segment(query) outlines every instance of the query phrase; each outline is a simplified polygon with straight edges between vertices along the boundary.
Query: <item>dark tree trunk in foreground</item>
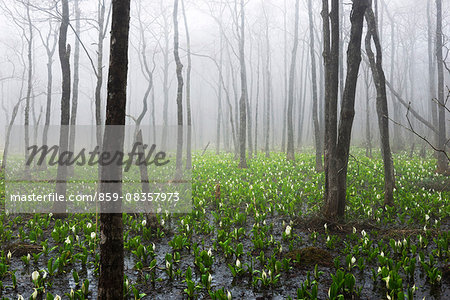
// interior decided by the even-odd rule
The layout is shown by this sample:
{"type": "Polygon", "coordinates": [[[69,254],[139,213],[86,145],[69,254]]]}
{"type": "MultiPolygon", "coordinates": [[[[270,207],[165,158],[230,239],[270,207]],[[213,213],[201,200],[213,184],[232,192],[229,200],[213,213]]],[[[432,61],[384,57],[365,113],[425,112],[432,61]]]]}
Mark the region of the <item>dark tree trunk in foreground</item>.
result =
{"type": "MultiPolygon", "coordinates": [[[[187,121],[187,140],[186,169],[192,169],[192,150],[191,152],[192,144],[192,124],[191,101],[191,83],[190,85],[191,75],[192,63],[191,54],[190,37],[187,19],[185,11],[184,0],[181,0],[183,16],[186,36],[187,58],[188,62],[186,76],[186,99],[187,121]]],[[[219,94],[222,92],[219,90],[219,94]]]]}
{"type": "Polygon", "coordinates": [[[311,0],[308,0],[309,21],[310,41],[311,68],[312,82],[312,93],[313,91],[312,99],[313,101],[312,114],[314,129],[315,146],[316,156],[316,163],[315,167],[316,171],[323,171],[322,160],[322,142],[321,136],[318,117],[318,104],[317,89],[316,70],[314,38],[313,24],[312,5],[311,0]]]}
{"type": "MultiPolygon", "coordinates": [[[[443,44],[442,21],[442,0],[436,0],[437,15],[436,30],[436,52],[437,60],[438,82],[438,118],[439,122],[438,131],[438,149],[445,151],[446,145],[446,129],[445,110],[444,87],[443,59],[443,50],[442,52],[443,44]]],[[[448,171],[448,160],[443,152],[439,152],[438,155],[437,168],[437,172],[445,175],[448,171]]]]}
{"type": "MultiPolygon", "coordinates": [[[[105,125],[125,125],[127,75],[128,67],[128,45],[130,10],[130,0],[112,0],[112,16],[109,73],[108,78],[108,92],[105,125]]],[[[101,202],[100,227],[101,234],[100,245],[100,272],[98,284],[98,299],[107,300],[123,299],[124,264],[123,239],[123,226],[121,208],[121,200],[113,203],[101,202]],[[114,209],[114,213],[106,213],[104,211],[114,209]]],[[[101,175],[100,192],[118,193],[122,197],[122,185],[121,180],[111,183],[104,181],[109,178],[118,179],[122,178],[122,165],[112,164],[101,168],[101,175]]],[[[123,151],[124,135],[124,129],[105,130],[103,142],[103,152],[123,151]]]]}
{"type": "MultiPolygon", "coordinates": [[[[354,108],[356,88],[361,58],[361,43],[364,15],[369,3],[367,0],[353,1],[351,17],[351,28],[350,39],[347,51],[347,72],[341,108],[337,142],[335,146],[335,151],[328,159],[335,162],[334,174],[328,173],[328,180],[332,176],[333,181],[328,181],[328,193],[326,193],[326,198],[325,215],[330,218],[342,218],[345,213],[348,159],[349,153],[351,133],[354,116],[354,108]]],[[[339,22],[338,1],[333,1],[332,5],[331,22],[332,28],[338,30],[339,26],[339,22]]],[[[338,67],[334,70],[331,70],[333,74],[328,75],[332,80],[333,85],[336,85],[336,100],[337,98],[338,67]]],[[[333,32],[332,43],[339,43],[339,33],[333,32]]],[[[333,52],[333,46],[338,48],[338,45],[333,44],[331,54],[339,55],[333,52]]],[[[333,63],[336,63],[338,59],[334,59],[333,63]]],[[[329,124],[334,127],[338,124],[329,124]]],[[[334,113],[332,109],[328,113],[334,113]]],[[[332,95],[334,100],[334,90],[332,95]]]]}
{"type": "Polygon", "coordinates": [[[389,137],[389,129],[388,108],[386,90],[385,76],[382,65],[382,51],[375,19],[372,9],[369,7],[366,12],[366,18],[368,26],[368,32],[365,41],[367,54],[372,72],[377,94],[376,103],[381,144],[381,150],[384,167],[384,180],[385,184],[384,191],[384,204],[392,206],[393,204],[393,190],[395,185],[394,168],[391,151],[389,137]],[[371,39],[373,38],[376,50],[376,59],[371,47],[371,39]]]}
{"type": "MultiPolygon", "coordinates": [[[[61,115],[59,145],[59,155],[61,155],[68,150],[68,144],[69,132],[68,128],[70,116],[71,72],[70,71],[70,46],[67,42],[67,33],[69,22],[69,9],[68,0],[62,0],[62,20],[60,29],[58,46],[62,75],[62,85],[61,108],[61,115]]],[[[57,174],[56,193],[60,195],[66,195],[67,166],[58,164],[57,174]]],[[[66,212],[66,202],[55,202],[54,206],[54,210],[56,213],[64,215],[66,212]]]]}
{"type": "Polygon", "coordinates": [[[294,133],[293,116],[294,94],[294,86],[295,74],[296,60],[298,45],[298,33],[299,11],[299,0],[296,0],[295,6],[294,37],[294,42],[292,51],[291,56],[291,61],[289,77],[288,99],[287,120],[287,150],[286,154],[287,160],[295,161],[294,142],[294,133]]]}
{"type": "Polygon", "coordinates": [[[247,86],[246,70],[245,61],[245,51],[244,53],[245,45],[245,19],[244,0],[241,0],[240,7],[240,19],[239,54],[240,65],[241,85],[241,95],[239,103],[239,115],[240,119],[239,124],[239,168],[247,168],[246,155],[246,135],[247,131],[246,122],[247,121],[246,106],[248,97],[247,86]]]}
{"type": "Polygon", "coordinates": [[[176,72],[178,85],[177,86],[177,96],[176,100],[177,106],[177,141],[176,162],[177,178],[181,178],[182,170],[183,129],[183,112],[182,108],[183,90],[183,83],[182,70],[183,66],[180,59],[179,54],[179,40],[178,17],[177,18],[178,10],[178,0],[174,0],[173,20],[174,24],[174,57],[176,65],[176,72]]]}

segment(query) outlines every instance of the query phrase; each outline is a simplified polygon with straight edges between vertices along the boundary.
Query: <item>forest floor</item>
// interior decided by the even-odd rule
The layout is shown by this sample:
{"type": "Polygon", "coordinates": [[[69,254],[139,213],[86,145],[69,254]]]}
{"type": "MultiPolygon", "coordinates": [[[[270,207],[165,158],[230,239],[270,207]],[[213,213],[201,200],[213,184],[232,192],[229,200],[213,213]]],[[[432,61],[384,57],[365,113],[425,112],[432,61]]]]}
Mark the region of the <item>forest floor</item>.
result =
{"type": "MultiPolygon", "coordinates": [[[[143,215],[124,214],[125,267],[126,279],[124,289],[130,299],[186,299],[190,298],[213,299],[339,299],[450,299],[450,202],[449,178],[434,174],[435,162],[433,158],[411,158],[406,154],[394,154],[396,177],[395,206],[383,209],[383,167],[379,152],[370,160],[361,149],[352,149],[348,173],[347,208],[345,222],[337,223],[319,217],[323,197],[324,174],[315,172],[313,153],[298,153],[295,164],[286,161],[284,154],[272,153],[268,159],[262,153],[250,161],[248,169],[240,170],[230,154],[215,155],[211,153],[194,155],[192,178],[193,211],[187,214],[157,214],[157,224],[147,221],[143,215]]],[[[35,290],[45,299],[51,299],[58,294],[64,299],[96,299],[99,260],[97,220],[95,214],[74,214],[62,220],[47,214],[7,214],[3,209],[0,215],[0,296],[7,299],[30,298],[35,290]]],[[[2,178],[0,195],[4,200],[4,183],[2,178]]]]}

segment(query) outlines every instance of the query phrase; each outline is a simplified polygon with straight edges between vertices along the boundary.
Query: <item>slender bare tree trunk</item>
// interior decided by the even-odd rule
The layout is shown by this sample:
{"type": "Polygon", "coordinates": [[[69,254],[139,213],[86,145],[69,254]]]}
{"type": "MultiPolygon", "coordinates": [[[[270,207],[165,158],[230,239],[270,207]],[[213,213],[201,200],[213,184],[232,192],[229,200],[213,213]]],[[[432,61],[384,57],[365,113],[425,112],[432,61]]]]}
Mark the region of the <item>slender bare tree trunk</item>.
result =
{"type": "MultiPolygon", "coordinates": [[[[436,75],[436,58],[433,54],[434,47],[433,38],[434,37],[433,30],[434,25],[432,21],[431,13],[431,9],[430,7],[432,3],[431,1],[427,1],[427,31],[428,61],[429,83],[429,95],[430,113],[430,117],[429,121],[432,122],[435,128],[438,128],[437,105],[433,100],[436,98],[436,81],[435,83],[436,75]]],[[[436,142],[438,142],[438,135],[435,135],[436,142]]]]}
{"type": "MultiPolygon", "coordinates": [[[[71,85],[70,55],[71,51],[70,44],[67,44],[67,33],[69,22],[69,7],[68,0],[62,0],[62,18],[59,36],[58,48],[62,74],[62,85],[61,108],[61,115],[59,145],[59,155],[62,156],[68,149],[69,132],[68,127],[70,120],[70,103],[71,85]]],[[[67,166],[63,164],[58,164],[57,173],[56,193],[59,195],[66,195],[67,166]]],[[[55,202],[53,209],[59,216],[64,217],[66,214],[66,202],[55,202]]]]}
{"type": "Polygon", "coordinates": [[[311,68],[312,84],[313,99],[312,108],[312,114],[314,129],[315,148],[316,154],[316,163],[315,167],[316,171],[323,171],[322,160],[322,150],[321,137],[318,116],[318,109],[317,88],[316,69],[315,52],[314,39],[313,24],[312,5],[311,0],[308,0],[309,21],[310,41],[311,68]]]}
{"type": "Polygon", "coordinates": [[[174,57],[176,65],[176,72],[178,85],[177,86],[177,95],[176,99],[177,107],[177,143],[176,162],[177,178],[181,178],[182,172],[182,160],[183,138],[183,112],[182,108],[183,92],[183,83],[182,70],[183,66],[180,59],[179,54],[179,40],[178,17],[177,18],[178,10],[178,0],[174,0],[173,18],[174,30],[174,57]]]}
{"type": "MultiPolygon", "coordinates": [[[[192,127],[191,104],[191,83],[190,85],[191,77],[191,72],[192,66],[191,53],[190,38],[189,31],[185,9],[184,4],[184,0],[181,0],[183,16],[186,36],[187,58],[188,62],[187,66],[186,81],[186,99],[187,121],[187,148],[186,165],[186,169],[192,169],[192,155],[191,151],[192,145],[191,146],[192,134],[192,127]]],[[[218,93],[221,93],[220,89],[218,93]]]]}
{"type": "MultiPolygon", "coordinates": [[[[128,71],[128,49],[130,6],[130,0],[112,0],[112,16],[109,71],[108,78],[108,93],[106,111],[105,131],[103,143],[103,152],[123,151],[124,137],[124,127],[112,129],[113,125],[125,125],[127,75],[128,71]]],[[[123,299],[124,265],[123,234],[123,226],[121,209],[122,203],[120,200],[116,202],[101,202],[100,227],[101,236],[100,243],[100,272],[98,284],[98,295],[97,299],[108,300],[123,299]],[[107,210],[116,212],[114,213],[106,213],[107,210]]],[[[121,180],[122,176],[122,166],[114,163],[101,168],[101,174],[100,193],[116,193],[122,197],[122,184],[121,180]],[[113,183],[108,182],[110,178],[115,179],[113,183]]]]}
{"type": "MultiPolygon", "coordinates": [[[[47,144],[48,136],[48,130],[50,123],[51,110],[52,100],[52,86],[53,84],[52,73],[53,57],[56,49],[57,41],[57,36],[56,32],[53,32],[52,25],[51,21],[49,21],[49,28],[50,26],[49,32],[45,40],[41,37],[44,46],[46,50],[47,58],[47,76],[46,107],[45,120],[42,140],[42,144],[45,145],[47,144]],[[50,38],[53,37],[52,45],[50,43],[50,38]]],[[[41,166],[41,170],[45,170],[47,167],[45,159],[41,166]]]]}
{"type": "Polygon", "coordinates": [[[239,103],[240,120],[239,129],[239,155],[240,159],[239,164],[239,168],[247,168],[246,155],[246,133],[247,119],[246,104],[248,97],[245,58],[245,19],[244,0],[240,0],[240,24],[239,47],[240,73],[241,77],[241,95],[239,103]]]}
{"type": "MultiPolygon", "coordinates": [[[[74,70],[72,94],[72,103],[70,119],[69,146],[69,151],[74,152],[75,139],[76,133],[76,124],[77,112],[78,100],[79,72],[80,50],[80,40],[79,42],[80,34],[80,22],[81,12],[79,6],[79,0],[74,0],[75,18],[75,34],[78,36],[75,38],[74,57],[74,70]]],[[[73,175],[74,171],[74,166],[72,165],[68,167],[68,176],[73,175]]]]}
{"type": "Polygon", "coordinates": [[[96,128],[96,132],[97,144],[101,150],[102,147],[102,132],[101,127],[102,123],[101,108],[101,93],[103,82],[103,43],[106,33],[106,29],[104,25],[105,21],[105,7],[104,0],[98,0],[98,4],[97,21],[98,29],[97,52],[97,61],[96,76],[97,78],[95,92],[95,110],[96,128]]]}
{"type": "MultiPolygon", "coordinates": [[[[25,119],[24,117],[25,132],[24,136],[25,140],[25,161],[27,161],[29,156],[29,146],[30,142],[29,133],[29,117],[31,96],[33,87],[33,82],[32,84],[33,76],[33,59],[32,55],[33,39],[33,26],[30,13],[30,7],[29,2],[26,6],[27,21],[28,29],[28,37],[25,37],[27,41],[28,51],[27,53],[28,63],[27,92],[26,96],[25,109],[25,119]]],[[[30,177],[30,172],[29,165],[25,164],[25,177],[30,177]]]]}
{"type": "Polygon", "coordinates": [[[370,89],[369,70],[369,66],[367,66],[365,71],[364,73],[366,96],[366,125],[365,123],[366,129],[366,156],[370,158],[372,158],[372,140],[370,122],[370,89]]]}
{"type": "Polygon", "coordinates": [[[283,22],[284,44],[284,50],[283,48],[284,54],[283,62],[284,66],[284,104],[282,122],[283,120],[282,138],[282,142],[281,151],[284,152],[286,151],[286,134],[287,117],[288,95],[288,82],[287,59],[288,55],[287,50],[287,11],[286,0],[284,0],[283,22]]]}
{"type": "MultiPolygon", "coordinates": [[[[438,129],[439,133],[438,144],[438,148],[445,152],[446,148],[446,127],[445,112],[444,85],[443,60],[443,50],[442,52],[443,44],[442,21],[442,0],[436,0],[437,17],[436,26],[436,51],[437,61],[438,83],[438,114],[439,124],[438,129]]],[[[440,152],[438,154],[437,168],[437,172],[443,174],[448,173],[448,160],[444,153],[440,152]]]]}
{"type": "Polygon", "coordinates": [[[294,97],[294,86],[295,74],[296,60],[298,45],[298,34],[299,12],[299,0],[296,0],[295,4],[294,39],[293,47],[291,55],[291,61],[289,77],[288,105],[287,116],[287,147],[286,156],[287,160],[293,161],[295,160],[294,143],[293,113],[294,97]]]}
{"type": "Polygon", "coordinates": [[[389,139],[389,129],[388,108],[386,90],[385,77],[382,65],[382,50],[378,35],[374,14],[370,6],[366,11],[366,18],[368,26],[368,33],[365,40],[366,46],[366,50],[370,65],[377,93],[377,99],[376,103],[379,127],[380,131],[381,150],[384,166],[384,175],[385,187],[384,204],[386,205],[393,206],[393,190],[395,186],[394,168],[389,139]],[[371,47],[371,39],[373,39],[376,49],[376,59],[371,47]]]}

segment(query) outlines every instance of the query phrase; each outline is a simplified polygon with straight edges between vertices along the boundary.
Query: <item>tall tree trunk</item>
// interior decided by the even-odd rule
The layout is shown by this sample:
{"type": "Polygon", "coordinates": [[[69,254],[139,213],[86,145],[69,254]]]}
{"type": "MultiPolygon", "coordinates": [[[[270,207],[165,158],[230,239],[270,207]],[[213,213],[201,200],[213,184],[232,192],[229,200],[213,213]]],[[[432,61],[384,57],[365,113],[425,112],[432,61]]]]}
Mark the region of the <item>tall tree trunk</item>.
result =
{"type": "MultiPolygon", "coordinates": [[[[27,90],[25,106],[25,116],[24,118],[25,132],[24,136],[25,140],[25,161],[28,161],[29,153],[29,146],[30,142],[29,133],[29,125],[30,103],[32,91],[33,85],[32,87],[33,67],[32,51],[33,43],[33,26],[30,14],[30,5],[26,5],[27,20],[28,30],[28,37],[26,37],[28,49],[27,55],[28,61],[28,69],[27,86],[27,90]]],[[[25,163],[25,177],[30,177],[30,172],[29,165],[25,163]]]]}
{"type": "MultiPolygon", "coordinates": [[[[391,18],[391,59],[390,66],[391,64],[390,75],[390,80],[392,83],[394,79],[395,61],[396,46],[395,39],[395,24],[391,18]]],[[[399,127],[395,126],[393,131],[394,135],[394,149],[399,151],[403,149],[404,147],[402,135],[399,127]]],[[[394,118],[398,120],[400,116],[400,108],[399,104],[395,101],[394,102],[394,97],[395,97],[391,91],[391,99],[393,104],[394,112],[394,118]]]]}
{"type": "Polygon", "coordinates": [[[286,156],[287,160],[295,161],[294,142],[293,114],[294,96],[294,86],[295,74],[296,60],[298,45],[298,34],[299,12],[299,0],[296,0],[295,4],[294,39],[293,47],[291,55],[291,61],[289,77],[288,105],[287,116],[287,145],[286,156]]]}
{"type": "MultiPolygon", "coordinates": [[[[433,29],[434,25],[432,21],[432,15],[430,6],[432,5],[432,1],[427,1],[427,41],[428,59],[429,93],[430,117],[429,121],[433,124],[435,128],[438,128],[437,105],[433,100],[436,98],[436,81],[435,83],[436,75],[436,63],[434,53],[433,55],[435,46],[433,42],[433,36],[434,38],[433,29]]],[[[435,141],[438,142],[438,135],[435,135],[435,141]]]]}
{"type": "Polygon", "coordinates": [[[384,175],[385,187],[384,204],[391,206],[393,205],[393,191],[395,184],[394,169],[392,156],[390,147],[389,134],[389,118],[386,91],[385,77],[382,65],[382,51],[380,42],[378,37],[378,33],[376,25],[376,21],[371,6],[366,11],[366,18],[368,26],[368,31],[365,42],[366,44],[366,50],[369,60],[377,93],[377,99],[376,103],[379,127],[380,131],[381,150],[384,166],[384,175]],[[376,60],[371,48],[371,40],[373,38],[377,53],[376,60]]]}
{"type": "Polygon", "coordinates": [[[239,155],[240,159],[239,164],[239,168],[247,168],[246,155],[246,120],[247,122],[246,103],[248,98],[245,59],[245,19],[244,0],[241,0],[240,5],[240,24],[239,47],[240,73],[241,77],[241,95],[239,103],[240,120],[239,129],[239,155]]]}
{"type": "Polygon", "coordinates": [[[356,88],[361,58],[361,44],[364,16],[366,9],[369,5],[369,0],[361,0],[353,2],[351,17],[351,30],[349,43],[347,51],[347,72],[345,84],[338,131],[338,139],[336,149],[338,191],[336,200],[330,199],[332,203],[336,201],[338,205],[337,206],[336,216],[344,216],[345,212],[347,179],[347,173],[351,134],[352,126],[355,112],[354,109],[356,88]]]}
{"type": "Polygon", "coordinates": [[[318,116],[318,111],[317,86],[316,71],[315,52],[314,39],[313,24],[312,5],[311,0],[308,0],[309,21],[310,41],[311,70],[312,80],[313,101],[312,106],[312,114],[314,129],[314,133],[316,157],[316,163],[315,167],[316,171],[323,171],[322,160],[322,150],[321,137],[318,116]]]}
{"type": "MultiPolygon", "coordinates": [[[[62,0],[62,18],[59,36],[58,48],[62,74],[62,85],[61,108],[61,115],[59,145],[59,155],[62,156],[68,149],[68,144],[69,132],[68,127],[70,119],[70,102],[71,86],[70,55],[71,49],[69,44],[67,44],[67,33],[69,22],[69,9],[68,0],[62,0]]],[[[58,164],[57,173],[56,193],[59,195],[66,195],[67,166],[63,164],[58,164]]],[[[56,213],[62,217],[66,215],[66,202],[55,202],[53,208],[56,213]]]]}
{"type": "Polygon", "coordinates": [[[101,108],[101,93],[103,82],[103,42],[106,34],[106,30],[104,30],[105,16],[105,9],[104,0],[98,0],[98,4],[97,21],[98,29],[97,52],[97,61],[96,76],[97,78],[95,92],[95,110],[96,128],[96,132],[97,144],[101,150],[102,147],[102,132],[101,127],[102,123],[101,108]]]}
{"type": "MultiPolygon", "coordinates": [[[[124,137],[124,127],[112,129],[113,125],[125,125],[126,95],[128,64],[128,49],[130,6],[130,0],[112,0],[112,14],[110,56],[108,79],[108,91],[105,126],[107,125],[104,135],[103,146],[103,152],[123,151],[124,137]]],[[[100,272],[98,284],[98,299],[106,300],[123,299],[124,265],[123,234],[123,226],[121,209],[122,201],[112,203],[101,202],[100,227],[101,236],[100,243],[100,272]],[[111,210],[115,213],[105,213],[111,210]]],[[[100,193],[116,193],[122,197],[122,166],[113,163],[106,167],[101,167],[101,174],[100,193]],[[109,183],[108,178],[113,178],[117,182],[109,183]]]]}
{"type": "Polygon", "coordinates": [[[366,157],[371,158],[372,158],[372,140],[370,123],[370,91],[369,70],[369,66],[367,66],[366,70],[364,73],[366,96],[366,144],[366,157]]]}
{"type": "MultiPolygon", "coordinates": [[[[325,215],[330,218],[342,218],[345,213],[347,171],[351,133],[354,115],[354,108],[356,88],[361,58],[361,42],[364,14],[369,4],[367,0],[361,0],[353,2],[351,17],[351,28],[350,39],[347,52],[347,72],[341,109],[338,135],[335,149],[328,159],[334,162],[333,173],[330,172],[330,165],[326,169],[328,180],[326,197],[325,215]]],[[[334,86],[328,90],[330,99],[334,101],[329,103],[328,118],[328,126],[332,129],[338,122],[331,124],[333,117],[329,115],[334,113],[335,104],[334,99],[337,99],[338,65],[337,58],[331,58],[329,62],[333,67],[328,75],[328,79],[334,86]]],[[[331,15],[331,29],[339,30],[339,7],[337,1],[333,1],[331,15]]],[[[332,34],[332,43],[331,52],[325,54],[340,55],[332,50],[334,47],[339,48],[339,32],[334,31],[332,34]]],[[[324,19],[328,8],[328,3],[324,4],[324,19]]],[[[329,141],[334,132],[331,130],[328,135],[329,141]]],[[[325,34],[325,41],[330,41],[325,34]]]]}
{"type": "MultiPolygon", "coordinates": [[[[78,98],[79,74],[80,48],[80,40],[79,42],[80,34],[80,22],[81,12],[79,6],[79,0],[74,0],[75,18],[75,33],[76,35],[74,51],[74,74],[73,78],[72,99],[72,103],[70,119],[69,148],[69,152],[74,152],[74,148],[76,132],[76,127],[75,127],[77,115],[78,98]]],[[[68,174],[69,176],[73,175],[74,170],[74,166],[72,165],[68,167],[68,174]]]]}
{"type": "Polygon", "coordinates": [[[324,159],[325,181],[325,190],[324,197],[325,201],[324,210],[325,215],[331,217],[338,214],[338,200],[337,196],[338,188],[336,159],[337,117],[338,83],[339,81],[338,75],[339,41],[339,0],[332,0],[330,13],[329,8],[329,0],[322,0],[322,6],[323,30],[323,47],[324,69],[324,85],[325,89],[324,106],[324,123],[325,127],[324,138],[324,159]],[[330,17],[331,19],[331,30],[330,27],[330,17]]]}
{"type": "Polygon", "coordinates": [[[177,178],[181,178],[182,172],[182,161],[183,139],[183,112],[182,108],[183,92],[183,83],[182,70],[183,66],[180,59],[179,54],[179,39],[178,20],[177,16],[178,12],[178,0],[174,0],[173,18],[174,30],[174,57],[176,65],[176,72],[178,85],[177,86],[177,95],[176,99],[177,107],[177,141],[176,162],[177,178]]]}
{"type": "MultiPolygon", "coordinates": [[[[443,60],[443,50],[442,52],[443,44],[442,21],[442,0],[436,0],[437,17],[436,26],[436,51],[437,61],[438,83],[438,115],[439,123],[438,130],[439,134],[438,141],[438,149],[445,151],[446,149],[446,127],[445,112],[444,85],[443,60]]],[[[437,172],[445,175],[448,171],[448,165],[449,161],[443,152],[439,152],[438,155],[437,168],[437,172]]]]}
{"type": "MultiPolygon", "coordinates": [[[[52,100],[52,86],[53,84],[52,73],[53,57],[56,49],[57,41],[57,36],[56,32],[53,32],[52,25],[51,21],[49,21],[49,28],[50,26],[49,32],[45,40],[41,37],[44,46],[46,50],[47,58],[47,79],[46,102],[46,108],[44,128],[43,130],[42,145],[46,145],[48,138],[48,130],[50,123],[51,110],[52,100]],[[53,37],[52,45],[50,43],[50,38],[53,37]]],[[[45,160],[41,166],[41,170],[45,170],[47,167],[45,160]]]]}
{"type": "MultiPolygon", "coordinates": [[[[189,30],[185,10],[184,4],[184,0],[181,0],[183,16],[186,36],[187,58],[188,62],[187,66],[186,81],[186,99],[187,121],[187,148],[186,165],[186,169],[192,169],[192,155],[191,151],[192,127],[191,104],[191,83],[190,85],[191,77],[192,62],[191,59],[191,51],[189,30]]],[[[220,88],[218,93],[221,93],[220,88]]]]}

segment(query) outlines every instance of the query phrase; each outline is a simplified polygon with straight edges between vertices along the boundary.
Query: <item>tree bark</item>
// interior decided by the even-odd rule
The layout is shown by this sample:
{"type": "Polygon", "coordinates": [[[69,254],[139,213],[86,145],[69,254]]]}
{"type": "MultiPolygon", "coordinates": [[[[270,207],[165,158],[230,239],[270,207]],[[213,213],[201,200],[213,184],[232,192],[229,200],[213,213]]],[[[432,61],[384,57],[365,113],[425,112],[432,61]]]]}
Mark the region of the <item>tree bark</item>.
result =
{"type": "MultiPolygon", "coordinates": [[[[59,145],[59,154],[60,156],[68,150],[68,144],[69,132],[68,127],[70,119],[70,100],[71,88],[70,53],[71,51],[70,44],[67,44],[67,33],[69,22],[69,9],[68,0],[62,0],[62,18],[59,36],[58,48],[62,74],[62,85],[61,108],[61,115],[59,145]]],[[[63,164],[58,164],[57,173],[56,193],[60,195],[66,195],[67,166],[63,164]]],[[[62,217],[66,215],[66,202],[55,202],[53,208],[54,212],[62,217]]]]}
{"type": "Polygon", "coordinates": [[[310,41],[311,70],[312,90],[313,94],[312,101],[313,99],[312,108],[312,114],[314,129],[315,148],[316,154],[316,162],[315,167],[316,171],[323,171],[322,160],[322,150],[321,137],[318,116],[318,110],[317,87],[315,54],[314,35],[313,28],[313,24],[312,5],[311,0],[308,0],[309,21],[310,41]]]}
{"type": "Polygon", "coordinates": [[[294,86],[295,74],[296,60],[298,45],[298,34],[299,12],[299,0],[296,0],[295,4],[294,39],[293,47],[291,55],[291,60],[289,78],[288,104],[287,115],[287,145],[286,156],[287,160],[293,161],[295,160],[294,143],[293,113],[294,97],[294,86]]]}
{"type": "MultiPolygon", "coordinates": [[[[108,91],[105,126],[107,125],[104,135],[103,146],[103,152],[116,151],[123,151],[124,135],[124,127],[112,130],[110,125],[125,125],[126,99],[127,74],[128,70],[128,46],[130,11],[130,0],[112,0],[112,14],[110,56],[108,80],[108,91]]],[[[120,200],[113,203],[101,202],[100,227],[100,273],[98,285],[98,299],[106,300],[123,299],[124,263],[122,213],[119,213],[122,204],[120,200]],[[104,213],[112,208],[116,213],[104,213]]],[[[113,183],[108,182],[108,178],[122,179],[122,166],[114,163],[106,167],[101,168],[100,192],[118,193],[119,199],[122,194],[122,183],[120,179],[113,183]]]]}
{"type": "MultiPolygon", "coordinates": [[[[26,4],[26,8],[28,31],[28,37],[26,37],[28,49],[27,55],[28,61],[28,69],[27,86],[27,90],[25,106],[25,115],[24,120],[25,130],[24,134],[25,144],[25,159],[27,162],[29,155],[29,146],[30,142],[29,133],[29,123],[30,105],[31,95],[33,87],[32,78],[33,80],[33,61],[32,57],[33,37],[33,26],[30,14],[30,6],[26,4]]],[[[30,168],[28,164],[25,164],[25,177],[30,177],[30,168]]]]}
{"type": "MultiPolygon", "coordinates": [[[[57,36],[56,32],[57,31],[53,32],[52,25],[51,21],[48,22],[50,27],[49,32],[45,40],[41,37],[42,42],[46,50],[47,58],[47,79],[46,102],[46,108],[44,128],[43,131],[42,144],[45,145],[47,144],[48,136],[48,130],[50,123],[51,112],[52,98],[52,93],[53,79],[52,75],[53,57],[56,49],[57,41],[57,36]],[[53,35],[53,41],[50,45],[50,39],[53,35]]],[[[44,170],[48,167],[44,159],[42,166],[41,164],[41,169],[44,170]]]]}
{"type": "MultiPolygon", "coordinates": [[[[80,22],[81,12],[79,6],[79,0],[74,0],[75,18],[75,33],[77,37],[75,40],[74,53],[74,68],[73,72],[74,74],[73,78],[72,99],[72,103],[70,119],[69,136],[69,151],[74,153],[74,148],[76,132],[76,124],[77,112],[78,100],[79,72],[80,50],[80,22]]],[[[73,175],[74,171],[74,166],[72,165],[68,167],[68,176],[73,175]]]]}
{"type": "Polygon", "coordinates": [[[97,55],[96,81],[95,96],[95,109],[96,131],[97,144],[101,150],[102,146],[102,132],[101,127],[102,123],[101,108],[101,93],[103,82],[103,43],[106,33],[106,27],[104,30],[105,16],[105,9],[104,0],[98,0],[98,17],[97,21],[98,25],[97,55]]]}
{"type": "MultiPolygon", "coordinates": [[[[354,108],[356,88],[361,58],[361,42],[364,14],[369,4],[367,0],[353,1],[351,17],[351,28],[350,39],[347,52],[347,72],[340,114],[340,119],[337,142],[333,150],[333,145],[329,145],[331,150],[331,154],[328,158],[329,162],[332,161],[334,165],[330,164],[326,170],[328,177],[328,181],[326,197],[325,215],[329,218],[342,218],[345,213],[347,174],[349,152],[352,126],[354,115],[354,108]]],[[[333,139],[332,135],[334,134],[333,128],[337,126],[337,122],[333,122],[336,102],[333,99],[337,99],[338,67],[337,57],[328,62],[333,64],[333,68],[328,72],[328,80],[333,84],[333,88],[329,88],[328,94],[329,98],[328,119],[328,125],[331,130],[328,135],[329,141],[333,139]]],[[[340,54],[333,51],[334,47],[338,48],[339,38],[339,12],[338,1],[333,1],[331,15],[332,31],[332,42],[331,53],[326,53],[334,56],[340,54]]],[[[329,9],[324,4],[325,12],[329,9]]]]}
{"type": "Polygon", "coordinates": [[[324,214],[328,217],[332,217],[338,214],[338,200],[337,196],[338,188],[336,159],[337,117],[338,83],[339,83],[338,73],[339,41],[339,0],[332,0],[332,7],[330,13],[328,0],[322,0],[323,36],[324,80],[325,93],[324,102],[324,122],[325,126],[324,139],[324,159],[325,181],[325,190],[324,197],[325,201],[324,210],[324,214]],[[330,27],[330,17],[331,19],[331,30],[330,27]]]}
{"type": "Polygon", "coordinates": [[[385,183],[384,192],[384,204],[386,205],[393,206],[393,190],[395,185],[394,168],[389,139],[389,119],[386,90],[385,76],[382,65],[382,51],[380,42],[378,36],[378,32],[374,15],[371,7],[367,8],[365,17],[368,25],[368,32],[365,40],[367,56],[368,56],[377,93],[377,99],[376,103],[379,127],[380,131],[381,149],[384,167],[384,179],[385,183]],[[376,58],[371,48],[371,40],[373,38],[377,54],[376,58]]]}
{"type": "Polygon", "coordinates": [[[246,155],[246,133],[247,129],[246,125],[247,117],[246,106],[248,97],[245,58],[245,19],[244,0],[241,0],[240,5],[240,24],[239,47],[240,73],[241,77],[241,95],[239,103],[240,122],[239,127],[239,155],[240,159],[239,164],[239,168],[247,168],[246,155]]]}
{"type": "MultiPolygon", "coordinates": [[[[433,54],[434,45],[433,42],[433,24],[431,16],[431,1],[427,1],[427,45],[428,55],[429,89],[430,118],[429,121],[432,122],[435,128],[438,128],[437,105],[433,100],[436,98],[436,81],[435,83],[436,75],[436,58],[433,54]]],[[[436,142],[438,142],[438,134],[435,137],[436,142]]]]}
{"type": "MultiPolygon", "coordinates": [[[[438,132],[438,149],[445,151],[446,147],[446,126],[445,113],[444,84],[443,61],[443,50],[442,52],[443,44],[442,21],[442,0],[436,0],[437,21],[436,22],[436,55],[437,61],[438,83],[438,117],[439,121],[438,132]]],[[[443,174],[447,174],[449,170],[448,169],[448,160],[443,152],[438,152],[437,168],[437,172],[443,174]]]]}
{"type": "Polygon", "coordinates": [[[182,160],[183,138],[183,112],[182,108],[183,92],[183,83],[182,70],[183,66],[180,59],[179,54],[179,41],[178,18],[177,16],[178,12],[178,0],[174,0],[173,18],[174,30],[174,48],[173,52],[176,65],[176,72],[178,85],[177,86],[177,95],[176,99],[177,107],[177,140],[176,163],[176,178],[181,178],[182,172],[182,160]]]}
{"type": "MultiPolygon", "coordinates": [[[[191,98],[191,75],[192,63],[191,54],[190,37],[187,19],[185,11],[184,0],[181,0],[184,24],[186,36],[187,58],[188,61],[186,75],[186,99],[187,121],[187,140],[186,169],[192,169],[192,153],[191,149],[192,147],[191,143],[192,137],[192,133],[191,98]]],[[[221,93],[220,88],[218,93],[221,93]]]]}

